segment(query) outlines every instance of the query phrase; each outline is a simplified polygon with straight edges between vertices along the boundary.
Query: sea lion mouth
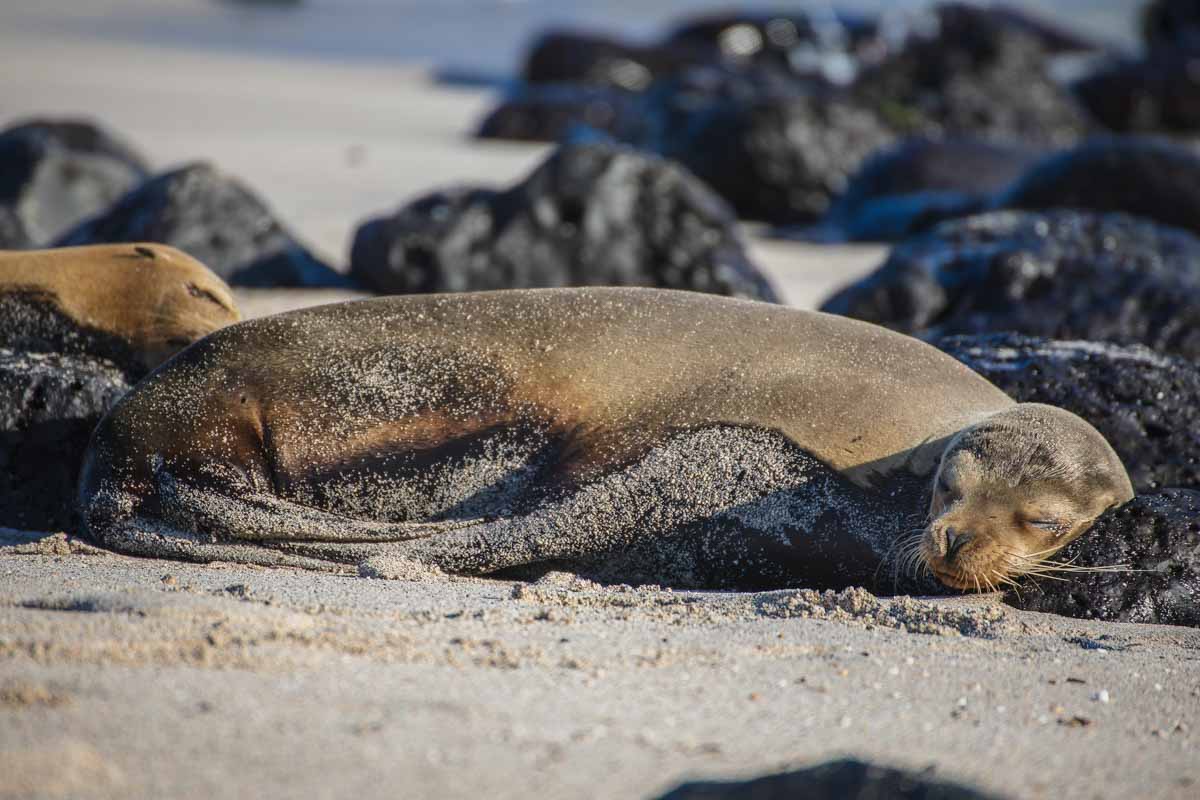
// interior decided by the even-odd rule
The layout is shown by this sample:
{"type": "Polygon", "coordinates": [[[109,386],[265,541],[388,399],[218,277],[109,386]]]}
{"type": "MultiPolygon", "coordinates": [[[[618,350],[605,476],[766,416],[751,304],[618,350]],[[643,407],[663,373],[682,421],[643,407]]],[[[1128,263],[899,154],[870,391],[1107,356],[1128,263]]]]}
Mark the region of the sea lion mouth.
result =
{"type": "Polygon", "coordinates": [[[956,590],[986,592],[995,590],[998,583],[1003,581],[1002,575],[1005,571],[1002,565],[991,563],[983,564],[977,554],[965,560],[957,557],[955,550],[951,550],[949,555],[941,553],[937,547],[932,544],[928,535],[922,546],[922,556],[929,571],[940,583],[956,590]]]}
{"type": "Polygon", "coordinates": [[[966,575],[956,571],[948,571],[931,564],[930,568],[936,578],[943,584],[955,589],[962,590],[972,590],[979,589],[979,585],[972,579],[969,579],[966,575]]]}

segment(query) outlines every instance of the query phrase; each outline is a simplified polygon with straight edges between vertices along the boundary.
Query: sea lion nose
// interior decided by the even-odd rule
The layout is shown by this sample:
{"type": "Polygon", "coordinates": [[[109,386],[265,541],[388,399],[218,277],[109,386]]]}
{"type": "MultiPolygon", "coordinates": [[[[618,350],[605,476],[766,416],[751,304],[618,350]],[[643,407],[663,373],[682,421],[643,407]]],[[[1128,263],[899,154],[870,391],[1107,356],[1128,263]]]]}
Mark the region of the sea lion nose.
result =
{"type": "Polygon", "coordinates": [[[949,526],[945,531],[946,535],[946,553],[945,558],[948,560],[953,559],[956,553],[966,544],[971,540],[972,536],[969,532],[958,530],[949,526]]]}

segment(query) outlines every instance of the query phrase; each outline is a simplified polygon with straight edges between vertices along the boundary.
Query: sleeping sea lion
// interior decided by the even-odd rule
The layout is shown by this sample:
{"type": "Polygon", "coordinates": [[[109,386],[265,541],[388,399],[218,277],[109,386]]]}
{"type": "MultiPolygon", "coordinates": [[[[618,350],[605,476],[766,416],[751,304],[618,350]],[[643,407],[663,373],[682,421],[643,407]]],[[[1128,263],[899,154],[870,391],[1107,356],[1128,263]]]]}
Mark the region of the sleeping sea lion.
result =
{"type": "Polygon", "coordinates": [[[86,354],[104,357],[138,375],[145,373],[185,346],[215,330],[241,319],[233,298],[224,282],[197,260],[170,246],[141,243],[20,251],[0,251],[0,346],[22,351],[86,354]]]}
{"type": "Polygon", "coordinates": [[[390,297],[311,308],[227,327],[193,345],[132,391],[98,426],[82,469],[79,500],[88,535],[102,546],[148,556],[329,568],[392,556],[472,575],[552,561],[622,580],[714,587],[844,586],[871,582],[882,566],[919,563],[955,589],[991,587],[1068,543],[1106,509],[1133,496],[1125,470],[1107,442],[1081,418],[1049,406],[1015,403],[974,371],[914,338],[850,319],[756,302],[666,290],[585,288],[390,297]]]}

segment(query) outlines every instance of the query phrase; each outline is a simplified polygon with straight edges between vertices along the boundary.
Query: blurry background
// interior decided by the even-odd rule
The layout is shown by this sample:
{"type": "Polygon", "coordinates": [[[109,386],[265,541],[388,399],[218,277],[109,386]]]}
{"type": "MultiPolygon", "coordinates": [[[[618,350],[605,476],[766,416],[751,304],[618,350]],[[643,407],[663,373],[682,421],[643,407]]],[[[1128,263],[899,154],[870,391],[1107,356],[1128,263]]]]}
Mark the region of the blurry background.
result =
{"type": "MultiPolygon", "coordinates": [[[[544,26],[571,26],[634,37],[647,37],[659,33],[673,18],[698,11],[746,9],[833,8],[844,11],[874,12],[922,7],[922,0],[873,0],[739,3],[714,0],[96,0],[46,0],[34,3],[6,2],[0,14],[6,35],[51,33],[206,50],[265,53],[340,61],[419,62],[436,66],[477,70],[493,76],[513,72],[528,40],[544,26]]],[[[1133,21],[1140,3],[1129,0],[1047,0],[1011,3],[1068,24],[1074,30],[1133,48],[1136,44],[1133,21]]]]}
{"type": "MultiPolygon", "coordinates": [[[[903,10],[927,5],[913,0],[727,4],[714,0],[610,0],[606,3],[539,0],[41,0],[0,3],[0,128],[33,117],[70,117],[96,120],[132,144],[157,172],[202,159],[253,188],[298,238],[334,267],[345,270],[351,240],[358,223],[433,189],[455,184],[507,185],[522,178],[550,149],[544,144],[474,139],[471,135],[498,97],[498,86],[518,73],[525,50],[539,33],[554,26],[649,40],[688,14],[723,9],[796,8],[821,12],[903,10]]],[[[762,237],[751,227],[750,253],[793,304],[812,307],[835,288],[877,265],[883,249],[873,245],[815,246],[762,237]]],[[[1137,48],[1135,21],[1139,4],[1126,0],[1062,0],[1038,4],[1018,3],[1073,30],[1129,50],[1137,48]]]]}

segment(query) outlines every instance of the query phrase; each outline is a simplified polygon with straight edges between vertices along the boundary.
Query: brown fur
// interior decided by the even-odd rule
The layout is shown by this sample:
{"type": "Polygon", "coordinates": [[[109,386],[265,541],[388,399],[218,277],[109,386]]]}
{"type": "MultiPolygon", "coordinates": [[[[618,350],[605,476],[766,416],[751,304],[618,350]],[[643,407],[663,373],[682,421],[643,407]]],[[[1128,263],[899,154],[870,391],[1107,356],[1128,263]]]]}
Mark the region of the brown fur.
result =
{"type": "Polygon", "coordinates": [[[0,251],[0,293],[21,293],[45,300],[81,326],[127,342],[143,368],[148,371],[185,346],[215,330],[241,319],[228,286],[197,260],[172,247],[156,244],[122,244],[29,251],[0,251]]]}
{"type": "MultiPolygon", "coordinates": [[[[726,426],[775,431],[860,486],[885,493],[953,467],[964,487],[979,487],[978,519],[1022,511],[1024,501],[1070,486],[1071,521],[1091,520],[1109,504],[1127,499],[1128,479],[1100,434],[1069,413],[1015,403],[980,376],[921,341],[856,320],[759,303],[665,290],[588,288],[395,297],[324,306],[242,323],[209,336],[129,394],[97,430],[81,479],[81,502],[96,505],[93,533],[128,546],[135,527],[113,518],[95,498],[107,494],[134,516],[159,486],[179,479],[178,498],[202,474],[219,475],[205,490],[228,498],[230,474],[244,491],[292,504],[261,501],[281,543],[298,534],[300,518],[313,521],[303,534],[310,541],[352,536],[377,542],[431,534],[420,526],[443,511],[431,506],[413,520],[351,519],[324,500],[331,484],[350,475],[366,491],[401,472],[420,477],[438,472],[454,451],[452,443],[484,430],[509,434],[552,459],[536,481],[556,481],[565,493],[633,463],[680,431],[726,426]]],[[[980,537],[968,553],[983,560],[985,538],[1027,556],[1035,551],[1017,545],[1018,530],[1003,521],[970,526],[980,537]]],[[[969,507],[936,499],[925,557],[936,563],[936,538],[969,507]]],[[[245,542],[234,515],[205,535],[245,542]]],[[[169,538],[148,536],[139,552],[166,553],[169,538]]],[[[965,585],[951,569],[938,577],[965,585]]]]}

